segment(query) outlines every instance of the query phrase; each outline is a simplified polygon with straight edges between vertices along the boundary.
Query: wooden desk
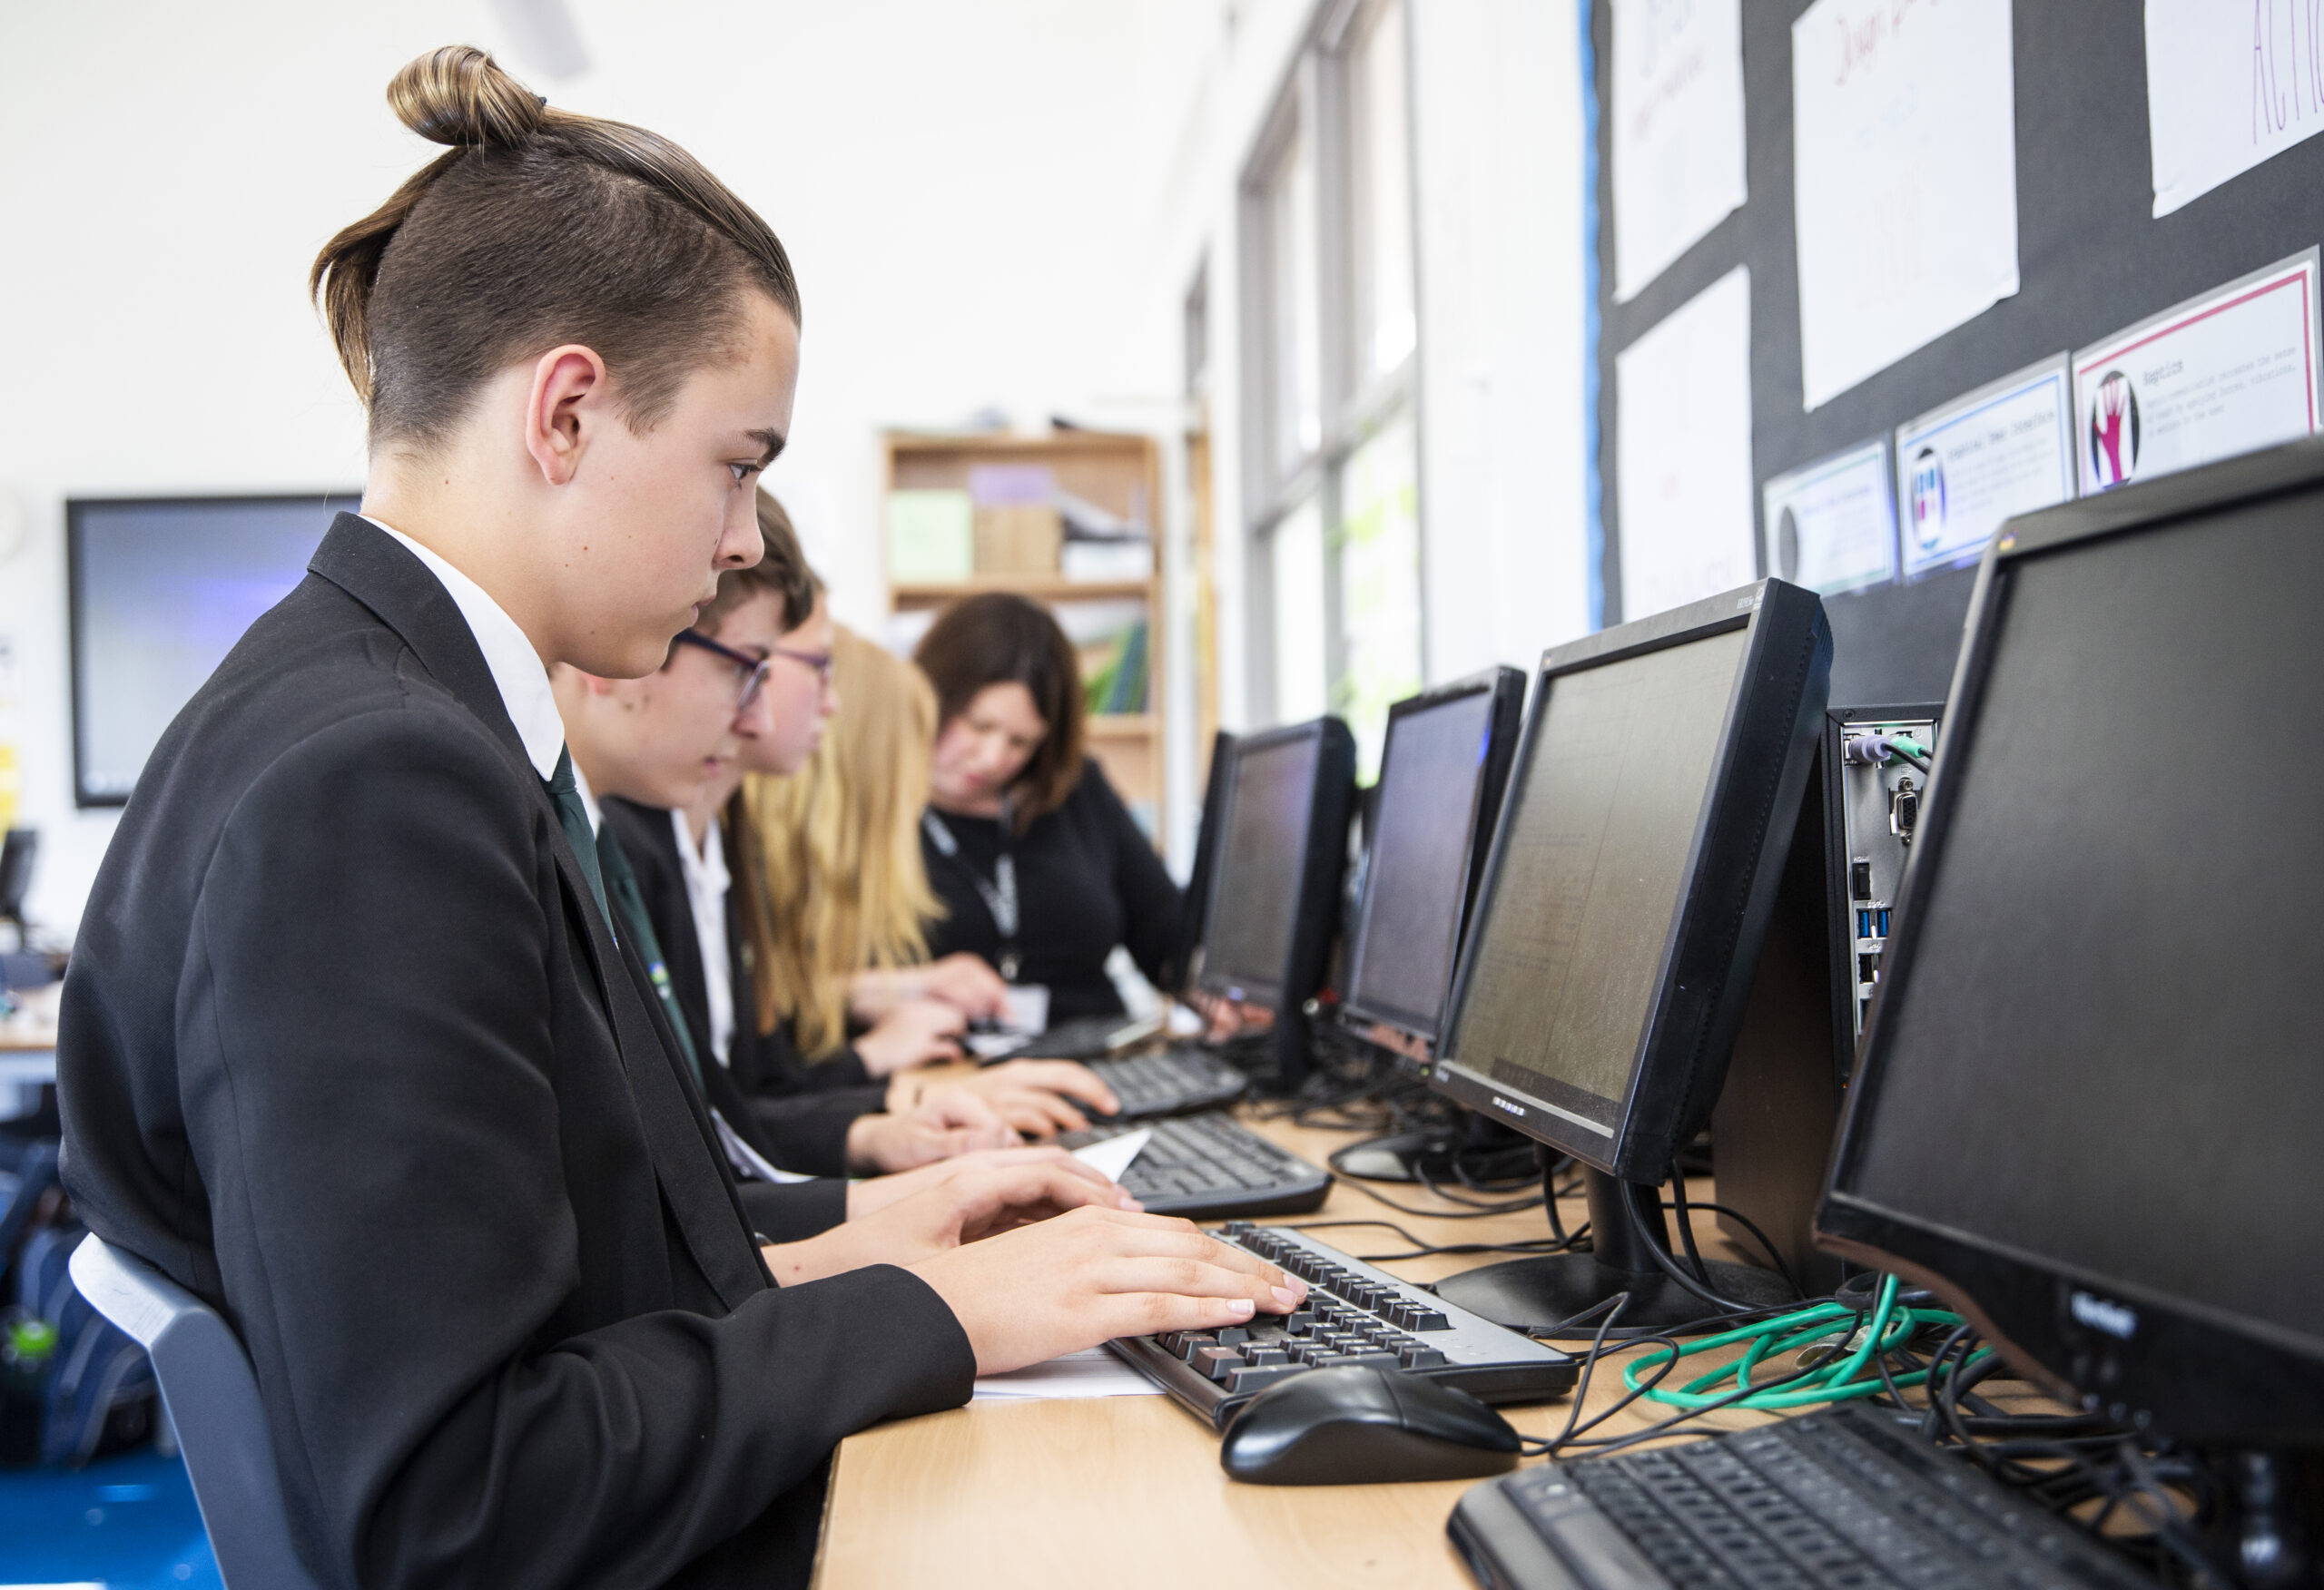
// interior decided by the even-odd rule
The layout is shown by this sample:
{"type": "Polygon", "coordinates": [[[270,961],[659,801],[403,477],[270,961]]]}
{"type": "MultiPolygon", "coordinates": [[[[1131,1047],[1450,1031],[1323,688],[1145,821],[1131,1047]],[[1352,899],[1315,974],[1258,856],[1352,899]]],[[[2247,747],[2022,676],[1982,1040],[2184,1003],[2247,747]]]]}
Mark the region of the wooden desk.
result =
{"type": "Polygon", "coordinates": [[[17,994],[21,1007],[13,1015],[0,1020],[0,1119],[11,1119],[37,1106],[40,1087],[54,1080],[57,1011],[62,983],[17,994]]]}
{"type": "MultiPolygon", "coordinates": [[[[1158,1396],[1037,1402],[989,1402],[872,1428],[843,1442],[836,1458],[815,1584],[826,1590],[899,1586],[1187,1586],[1203,1568],[1254,1576],[1261,1583],[1467,1590],[1472,1584],[1443,1534],[1446,1517],[1471,1481],[1362,1487],[1274,1487],[1233,1484],[1217,1465],[1217,1436],[1169,1399],[1158,1396]]],[[[1541,1210],[1464,1220],[1405,1217],[1343,1181],[1321,1210],[1278,1223],[1387,1219],[1429,1242],[1516,1241],[1547,1234],[1541,1210]]],[[[1318,1163],[1351,1136],[1266,1122],[1265,1134],[1318,1163]]],[[[1319,1232],[1325,1242],[1360,1256],[1405,1248],[1388,1229],[1351,1226],[1319,1232]]],[[[1433,1281],[1497,1256],[1438,1257],[1383,1265],[1406,1279],[1433,1281]]],[[[1547,1436],[1563,1426],[1569,1404],[1503,1409],[1526,1435],[1547,1436]]],[[[1620,1399],[1623,1357],[1610,1360],[1592,1380],[1589,1412],[1620,1399]]],[[[1642,1401],[1600,1428],[1600,1435],[1638,1428],[1674,1410],[1642,1401]]],[[[1746,1259],[1700,1213],[1696,1234],[1706,1255],[1746,1259]]],[[[1769,1416],[1734,1410],[1698,1421],[1701,1431],[1742,1428],[1769,1416]]],[[[1382,1191],[1413,1207],[1453,1208],[1414,1187],[1382,1191]]],[[[1578,1197],[1560,1205],[1569,1230],[1587,1217],[1578,1197]]]]}

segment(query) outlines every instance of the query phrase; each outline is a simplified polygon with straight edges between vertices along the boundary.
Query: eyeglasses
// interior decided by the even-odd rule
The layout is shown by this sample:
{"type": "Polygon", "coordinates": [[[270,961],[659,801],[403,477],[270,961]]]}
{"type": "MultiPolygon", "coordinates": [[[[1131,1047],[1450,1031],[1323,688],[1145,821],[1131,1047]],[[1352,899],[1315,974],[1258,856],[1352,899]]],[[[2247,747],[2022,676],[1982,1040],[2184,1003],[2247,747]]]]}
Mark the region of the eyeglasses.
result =
{"type": "Polygon", "coordinates": [[[812,669],[817,673],[821,685],[828,689],[834,680],[835,654],[830,652],[817,653],[797,651],[779,646],[770,646],[770,656],[778,656],[795,662],[812,669]]]}
{"type": "Polygon", "coordinates": [[[757,658],[726,646],[690,628],[677,633],[674,643],[692,645],[724,659],[734,666],[739,676],[735,709],[739,712],[749,707],[758,695],[771,669],[772,658],[757,658]]]}

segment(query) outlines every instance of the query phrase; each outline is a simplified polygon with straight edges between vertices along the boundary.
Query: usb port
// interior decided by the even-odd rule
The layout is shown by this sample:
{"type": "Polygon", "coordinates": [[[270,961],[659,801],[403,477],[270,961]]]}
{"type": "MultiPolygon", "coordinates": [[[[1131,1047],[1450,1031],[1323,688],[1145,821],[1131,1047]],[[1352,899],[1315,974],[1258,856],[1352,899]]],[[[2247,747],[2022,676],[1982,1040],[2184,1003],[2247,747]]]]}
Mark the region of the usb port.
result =
{"type": "Polygon", "coordinates": [[[1890,931],[1891,909],[1884,908],[1873,914],[1876,919],[1876,936],[1886,938],[1890,931]]]}
{"type": "Polygon", "coordinates": [[[1882,958],[1881,953],[1858,954],[1859,984],[1868,985],[1877,982],[1882,958]]]}
{"type": "Polygon", "coordinates": [[[1860,938],[1874,937],[1873,927],[1874,911],[1859,909],[1856,914],[1857,922],[1856,936],[1860,938]]]}

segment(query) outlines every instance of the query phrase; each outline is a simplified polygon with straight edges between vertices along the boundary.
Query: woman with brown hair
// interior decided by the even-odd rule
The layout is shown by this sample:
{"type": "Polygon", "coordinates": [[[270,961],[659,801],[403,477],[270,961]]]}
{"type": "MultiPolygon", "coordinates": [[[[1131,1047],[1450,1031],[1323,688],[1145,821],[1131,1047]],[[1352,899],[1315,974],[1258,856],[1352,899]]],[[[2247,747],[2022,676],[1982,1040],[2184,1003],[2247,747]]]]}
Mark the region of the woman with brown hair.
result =
{"type": "Polygon", "coordinates": [[[444,48],[399,71],[389,97],[405,125],[449,149],[325,247],[312,276],[371,427],[364,514],[338,516],[295,592],[255,623],[160,740],[106,853],[65,986],[57,1060],[68,1190],[92,1229],[212,1305],[248,1348],[293,1549],[314,1583],[340,1586],[806,1584],[832,1446],[871,1422],[965,1401],[974,1379],[1151,1329],[1210,1329],[1295,1304],[1302,1290],[1192,1229],[1129,1212],[1050,1158],[888,1177],[876,1212],[836,1182],[817,1191],[824,1229],[776,1244],[729,1178],[631,936],[613,931],[591,817],[576,784],[547,671],[560,663],[608,679],[653,674],[729,570],[759,556],[752,492],[792,426],[800,299],[783,249],[763,220],[680,147],[645,130],[547,108],[476,49],[444,48]]]}
{"type": "Polygon", "coordinates": [[[1076,653],[1048,611],[1020,595],[991,594],[965,598],[941,613],[917,647],[914,658],[935,688],[940,717],[921,834],[922,859],[946,914],[929,928],[929,949],[938,957],[972,951],[1011,983],[1047,986],[1050,1023],[1120,1013],[1124,1006],[1105,966],[1116,946],[1125,946],[1147,978],[1163,983],[1178,937],[1184,899],[1150,844],[1085,748],[1085,707],[1076,653]]]}

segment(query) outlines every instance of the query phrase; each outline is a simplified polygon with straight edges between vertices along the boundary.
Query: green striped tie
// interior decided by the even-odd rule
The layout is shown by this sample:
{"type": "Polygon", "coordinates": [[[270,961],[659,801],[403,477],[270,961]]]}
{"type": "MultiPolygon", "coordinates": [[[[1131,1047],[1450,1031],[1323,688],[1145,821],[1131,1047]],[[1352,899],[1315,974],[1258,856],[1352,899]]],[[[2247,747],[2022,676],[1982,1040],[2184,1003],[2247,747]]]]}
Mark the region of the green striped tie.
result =
{"type": "Polygon", "coordinates": [[[562,750],[553,775],[543,782],[600,913],[610,926],[612,921],[596,840],[576,782],[569,749],[562,750]]]}
{"type": "Polygon", "coordinates": [[[598,832],[595,848],[607,887],[620,911],[620,925],[639,952],[681,1050],[699,1089],[703,1085],[703,1071],[684,1013],[675,999],[673,985],[631,864],[609,824],[598,832]]]}

